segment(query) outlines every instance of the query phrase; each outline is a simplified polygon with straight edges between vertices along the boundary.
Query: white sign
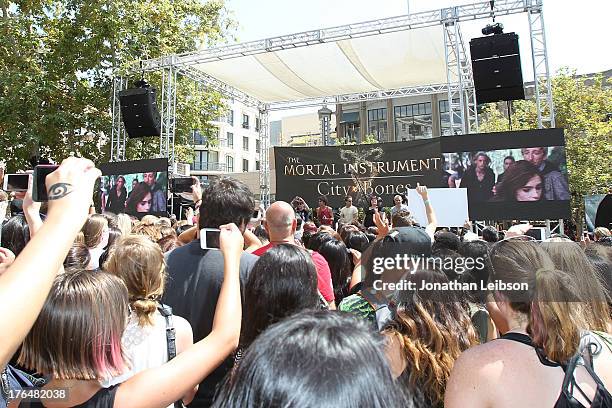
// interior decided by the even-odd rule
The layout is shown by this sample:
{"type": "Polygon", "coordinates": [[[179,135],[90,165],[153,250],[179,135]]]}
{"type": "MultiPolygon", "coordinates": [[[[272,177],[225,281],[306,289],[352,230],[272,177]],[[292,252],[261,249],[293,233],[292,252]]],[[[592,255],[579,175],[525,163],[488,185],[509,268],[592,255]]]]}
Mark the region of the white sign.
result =
{"type": "MultiPolygon", "coordinates": [[[[469,217],[468,212],[467,189],[463,188],[433,188],[428,190],[429,196],[429,201],[435,212],[439,226],[444,227],[461,227],[469,217]]],[[[414,189],[410,189],[408,193],[408,206],[411,214],[421,226],[427,225],[427,220],[425,208],[422,198],[414,189]]]]}

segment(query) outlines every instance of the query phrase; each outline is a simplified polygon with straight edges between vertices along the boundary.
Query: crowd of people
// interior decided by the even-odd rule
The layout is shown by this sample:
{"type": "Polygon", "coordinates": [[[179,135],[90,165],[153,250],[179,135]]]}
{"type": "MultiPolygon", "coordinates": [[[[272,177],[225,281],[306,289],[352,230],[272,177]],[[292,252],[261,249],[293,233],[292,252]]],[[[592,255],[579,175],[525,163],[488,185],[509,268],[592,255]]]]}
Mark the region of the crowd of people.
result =
{"type": "MultiPolygon", "coordinates": [[[[0,404],[18,404],[17,396],[32,407],[276,407],[515,407],[612,407],[612,238],[608,228],[597,229],[595,242],[575,242],[561,234],[539,243],[526,235],[529,225],[517,224],[503,233],[490,226],[477,233],[467,228],[451,231],[439,226],[426,186],[416,187],[428,215],[426,225],[416,223],[406,198],[398,195],[387,214],[377,196],[360,212],[349,195],[339,212],[330,208],[324,196],[312,210],[300,196],[289,202],[276,201],[254,218],[255,196],[242,182],[228,178],[215,179],[205,188],[192,186],[195,209],[185,221],[148,215],[139,220],[122,212],[96,214],[91,202],[95,181],[101,174],[89,160],[69,158],[45,180],[48,190],[61,183],[66,191],[43,205],[32,200],[30,191],[15,199],[23,203],[3,221],[0,254],[0,297],[6,310],[0,322],[0,350],[2,373],[0,404]],[[409,268],[390,267],[380,274],[375,269],[379,257],[393,258],[400,255],[438,260],[432,264],[411,259],[409,268]],[[199,234],[203,229],[218,230],[218,248],[203,247],[199,234]],[[500,286],[499,282],[528,283],[526,290],[515,291],[500,286]],[[455,285],[470,289],[434,290],[455,285]],[[376,290],[380,282],[391,285],[376,290]]],[[[119,178],[114,193],[121,202],[125,197],[119,178]]],[[[512,178],[510,172],[515,163],[506,170],[502,185],[512,178]]]]}

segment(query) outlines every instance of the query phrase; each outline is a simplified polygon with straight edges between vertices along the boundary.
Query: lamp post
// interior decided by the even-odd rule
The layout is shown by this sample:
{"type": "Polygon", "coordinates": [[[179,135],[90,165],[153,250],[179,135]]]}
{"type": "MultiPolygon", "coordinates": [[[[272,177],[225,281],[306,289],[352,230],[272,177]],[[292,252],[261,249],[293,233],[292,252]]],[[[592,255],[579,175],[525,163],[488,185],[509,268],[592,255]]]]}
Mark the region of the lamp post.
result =
{"type": "Polygon", "coordinates": [[[333,112],[325,106],[318,110],[318,114],[321,125],[321,137],[322,145],[326,146],[329,144],[331,123],[331,116],[333,112]]]}

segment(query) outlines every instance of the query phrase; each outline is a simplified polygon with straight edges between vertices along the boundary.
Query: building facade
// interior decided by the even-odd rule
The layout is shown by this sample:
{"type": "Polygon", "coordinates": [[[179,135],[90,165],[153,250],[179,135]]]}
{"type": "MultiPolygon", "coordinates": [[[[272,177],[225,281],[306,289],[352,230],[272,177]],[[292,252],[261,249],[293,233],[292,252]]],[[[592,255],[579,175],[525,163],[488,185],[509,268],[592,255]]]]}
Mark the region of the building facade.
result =
{"type": "Polygon", "coordinates": [[[451,129],[447,93],[389,99],[387,100],[362,102],[336,105],[336,118],[338,138],[351,142],[359,143],[371,137],[380,142],[404,141],[425,139],[451,134],[451,129]]]}
{"type": "Polygon", "coordinates": [[[195,153],[193,162],[191,166],[191,175],[198,177],[205,185],[210,178],[236,172],[254,172],[259,171],[260,161],[259,163],[260,148],[259,129],[260,123],[259,112],[255,109],[234,101],[225,101],[229,108],[226,114],[212,123],[217,129],[217,138],[218,142],[215,146],[211,146],[205,136],[196,131],[194,133],[194,141],[195,153]]]}

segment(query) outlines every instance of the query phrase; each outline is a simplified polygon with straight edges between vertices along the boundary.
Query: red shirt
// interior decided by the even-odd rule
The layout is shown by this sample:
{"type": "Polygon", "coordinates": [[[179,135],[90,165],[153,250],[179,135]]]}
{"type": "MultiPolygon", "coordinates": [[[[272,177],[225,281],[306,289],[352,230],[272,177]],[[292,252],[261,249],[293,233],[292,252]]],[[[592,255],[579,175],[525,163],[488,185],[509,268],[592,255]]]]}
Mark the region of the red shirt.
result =
{"type": "Polygon", "coordinates": [[[318,207],[317,210],[317,214],[318,218],[322,225],[327,225],[331,226],[333,223],[333,215],[332,211],[330,207],[323,207],[325,208],[318,207]]]}
{"type": "MultiPolygon", "coordinates": [[[[330,270],[327,262],[324,257],[317,252],[313,251],[308,251],[311,255],[317,271],[318,289],[321,294],[328,303],[334,301],[334,295],[330,270]]],[[[270,243],[253,252],[253,255],[260,256],[276,245],[277,244],[270,243]]]]}

